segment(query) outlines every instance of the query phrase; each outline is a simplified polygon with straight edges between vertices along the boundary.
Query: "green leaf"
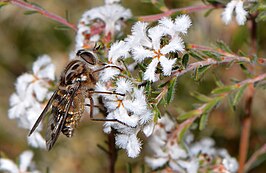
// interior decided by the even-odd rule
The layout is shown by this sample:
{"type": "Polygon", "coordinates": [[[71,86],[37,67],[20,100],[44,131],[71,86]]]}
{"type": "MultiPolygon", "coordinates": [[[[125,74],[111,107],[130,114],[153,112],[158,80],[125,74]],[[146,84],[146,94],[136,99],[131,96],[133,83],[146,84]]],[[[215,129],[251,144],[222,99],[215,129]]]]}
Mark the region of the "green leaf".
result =
{"type": "Polygon", "coordinates": [[[43,9],[44,9],[42,6],[34,2],[30,2],[30,4],[40,8],[43,9]]]}
{"type": "Polygon", "coordinates": [[[213,99],[207,96],[202,94],[195,91],[196,92],[192,92],[191,95],[200,101],[205,102],[209,102],[213,99]]]}
{"type": "Polygon", "coordinates": [[[200,120],[199,129],[202,130],[206,127],[208,121],[209,113],[204,113],[203,115],[202,113],[200,120]]]}
{"type": "Polygon", "coordinates": [[[178,78],[174,78],[170,80],[168,87],[168,89],[166,97],[166,103],[168,104],[173,100],[175,91],[175,87],[177,79],[178,78]]]}
{"type": "Polygon", "coordinates": [[[199,116],[202,112],[196,109],[197,110],[193,110],[186,113],[177,117],[178,120],[184,120],[197,116],[199,116]]]}
{"type": "Polygon", "coordinates": [[[204,17],[205,17],[209,16],[214,9],[208,9],[210,10],[206,10],[208,11],[204,13],[204,17]]]}
{"type": "Polygon", "coordinates": [[[178,142],[181,142],[183,140],[184,136],[190,127],[192,123],[193,122],[190,123],[185,125],[180,132],[178,136],[178,142]]]}
{"type": "Polygon", "coordinates": [[[30,15],[35,14],[40,12],[37,11],[32,10],[28,11],[26,11],[25,10],[24,15],[30,15]]]}
{"type": "Polygon", "coordinates": [[[235,111],[236,107],[236,106],[239,102],[243,94],[245,89],[246,89],[248,85],[243,85],[245,86],[240,87],[236,93],[233,99],[232,105],[233,103],[233,108],[235,111]]]}
{"type": "Polygon", "coordinates": [[[127,173],[132,173],[132,167],[130,163],[128,163],[127,166],[127,173]]]}
{"type": "Polygon", "coordinates": [[[161,119],[161,113],[158,107],[157,106],[156,104],[153,108],[154,122],[157,122],[160,117],[161,119]]]}
{"type": "Polygon", "coordinates": [[[249,169],[249,170],[247,170],[248,173],[249,171],[250,170],[262,164],[262,163],[266,161],[266,153],[265,153],[261,155],[260,155],[254,163],[253,161],[253,163],[249,169]]]}
{"type": "Polygon", "coordinates": [[[201,61],[206,59],[200,54],[196,51],[192,50],[190,50],[189,53],[193,58],[196,58],[194,59],[201,61]]]}
{"type": "Polygon", "coordinates": [[[214,89],[211,93],[214,94],[221,94],[229,92],[237,88],[235,85],[229,85],[231,86],[226,86],[214,89]]]}
{"type": "Polygon", "coordinates": [[[198,69],[198,79],[201,79],[207,70],[210,69],[211,65],[208,65],[200,67],[198,69]]]}
{"type": "Polygon", "coordinates": [[[218,97],[208,103],[206,103],[205,107],[204,107],[202,112],[204,113],[208,113],[218,104],[221,99],[221,97],[218,97]]]}
{"type": "Polygon", "coordinates": [[[0,2],[0,8],[1,8],[8,4],[7,2],[0,2]]]}
{"type": "Polygon", "coordinates": [[[199,67],[197,67],[194,71],[194,80],[198,81],[199,79],[199,67]]]}
{"type": "Polygon", "coordinates": [[[228,44],[227,46],[225,42],[224,44],[224,42],[220,40],[221,41],[217,41],[216,43],[217,47],[227,52],[233,53],[231,52],[233,51],[229,48],[228,44]]]}
{"type": "Polygon", "coordinates": [[[183,67],[185,67],[186,68],[188,64],[189,60],[189,54],[185,54],[182,58],[182,63],[183,67]]]}
{"type": "Polygon", "coordinates": [[[206,51],[202,51],[202,52],[206,57],[214,59],[217,61],[221,61],[221,57],[220,59],[221,55],[215,52],[206,51]]]}
{"type": "Polygon", "coordinates": [[[71,29],[67,26],[63,25],[58,25],[57,27],[56,25],[54,29],[59,30],[67,30],[71,29]]]}

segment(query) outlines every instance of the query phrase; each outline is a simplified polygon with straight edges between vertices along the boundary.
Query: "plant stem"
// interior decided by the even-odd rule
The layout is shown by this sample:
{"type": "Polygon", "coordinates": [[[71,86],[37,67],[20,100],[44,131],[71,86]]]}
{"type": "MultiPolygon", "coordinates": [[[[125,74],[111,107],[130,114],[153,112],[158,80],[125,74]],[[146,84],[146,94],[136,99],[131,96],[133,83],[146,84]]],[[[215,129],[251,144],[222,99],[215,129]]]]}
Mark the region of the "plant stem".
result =
{"type": "Polygon", "coordinates": [[[47,11],[42,8],[32,4],[25,1],[17,0],[4,0],[5,2],[9,2],[14,5],[20,7],[21,7],[25,9],[36,11],[42,15],[47,17],[64,25],[67,26],[75,31],[77,31],[77,29],[75,25],[70,23],[65,19],[57,15],[47,11]]]}
{"type": "Polygon", "coordinates": [[[141,16],[140,16],[136,18],[140,21],[147,21],[147,22],[151,21],[155,21],[161,19],[162,17],[166,17],[178,12],[185,14],[191,13],[197,11],[209,9],[214,8],[214,6],[212,5],[200,5],[196,6],[191,6],[182,8],[172,9],[167,11],[163,13],[153,15],[141,16]]]}
{"type": "Polygon", "coordinates": [[[115,166],[117,159],[117,149],[115,145],[115,135],[113,131],[109,134],[108,135],[108,139],[109,155],[109,173],[115,173],[115,166]]]}
{"type": "Polygon", "coordinates": [[[249,146],[249,141],[251,125],[252,110],[252,106],[254,91],[254,85],[252,84],[250,84],[247,90],[247,95],[245,109],[245,113],[244,117],[242,121],[242,129],[240,141],[239,154],[239,168],[238,173],[244,173],[244,168],[247,157],[248,150],[249,146]]]}
{"type": "Polygon", "coordinates": [[[250,29],[251,45],[250,55],[256,54],[257,52],[257,24],[255,20],[256,20],[257,14],[253,14],[255,15],[251,15],[250,21],[251,25],[250,29]]]}

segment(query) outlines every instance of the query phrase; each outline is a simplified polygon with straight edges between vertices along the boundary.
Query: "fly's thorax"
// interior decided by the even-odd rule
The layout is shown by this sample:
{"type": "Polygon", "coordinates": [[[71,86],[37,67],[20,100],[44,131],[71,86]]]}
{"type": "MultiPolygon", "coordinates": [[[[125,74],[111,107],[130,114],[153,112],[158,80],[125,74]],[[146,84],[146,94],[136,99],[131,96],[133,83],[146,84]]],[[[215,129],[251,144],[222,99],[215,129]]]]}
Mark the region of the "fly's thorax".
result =
{"type": "Polygon", "coordinates": [[[61,84],[68,85],[74,84],[74,83],[78,82],[82,82],[86,81],[88,77],[87,76],[87,71],[89,70],[85,63],[83,61],[79,60],[72,60],[67,66],[64,71],[61,75],[61,84]]]}

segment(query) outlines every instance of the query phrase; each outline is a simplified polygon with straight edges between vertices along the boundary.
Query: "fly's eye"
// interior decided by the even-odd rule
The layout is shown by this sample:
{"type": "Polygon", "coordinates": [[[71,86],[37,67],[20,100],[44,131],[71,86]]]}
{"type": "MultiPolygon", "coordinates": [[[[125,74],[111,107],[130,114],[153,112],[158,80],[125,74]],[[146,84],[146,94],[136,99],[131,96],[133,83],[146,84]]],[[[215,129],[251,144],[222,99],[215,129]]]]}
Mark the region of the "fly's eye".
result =
{"type": "Polygon", "coordinates": [[[90,52],[88,52],[84,50],[80,50],[77,52],[77,56],[78,56],[88,63],[92,65],[95,65],[96,63],[96,57],[90,52]]]}

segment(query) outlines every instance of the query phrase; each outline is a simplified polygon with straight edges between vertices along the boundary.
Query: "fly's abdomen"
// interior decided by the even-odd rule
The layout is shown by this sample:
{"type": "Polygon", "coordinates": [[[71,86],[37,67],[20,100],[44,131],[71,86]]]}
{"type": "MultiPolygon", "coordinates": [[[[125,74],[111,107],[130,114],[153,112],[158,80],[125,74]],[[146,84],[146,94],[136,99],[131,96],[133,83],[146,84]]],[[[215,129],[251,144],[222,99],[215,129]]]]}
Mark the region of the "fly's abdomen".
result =
{"type": "Polygon", "coordinates": [[[68,137],[72,137],[75,129],[79,123],[81,117],[80,114],[76,113],[72,114],[74,113],[69,113],[67,116],[67,117],[62,129],[62,133],[68,137]]]}

